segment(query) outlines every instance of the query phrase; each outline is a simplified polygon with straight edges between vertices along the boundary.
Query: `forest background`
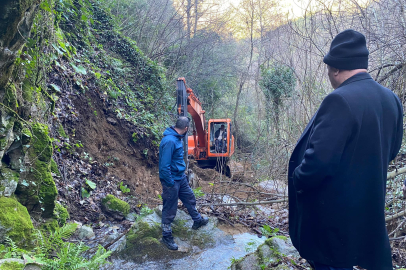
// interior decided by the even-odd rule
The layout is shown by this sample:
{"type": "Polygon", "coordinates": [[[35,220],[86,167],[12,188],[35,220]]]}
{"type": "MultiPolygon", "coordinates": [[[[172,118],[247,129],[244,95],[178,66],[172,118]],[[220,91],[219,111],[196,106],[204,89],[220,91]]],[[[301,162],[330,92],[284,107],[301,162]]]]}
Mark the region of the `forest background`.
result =
{"type": "MultiPolygon", "coordinates": [[[[120,30],[135,41],[147,56],[165,67],[168,83],[173,85],[177,77],[185,77],[189,86],[198,94],[206,111],[206,118],[232,118],[238,148],[237,157],[247,159],[255,167],[257,179],[285,179],[287,162],[290,153],[305,126],[323,99],[332,89],[327,76],[326,67],[322,60],[324,55],[328,52],[331,41],[337,33],[349,28],[362,32],[366,36],[368,48],[370,52],[369,71],[375,80],[392,90],[404,101],[405,23],[405,1],[392,0],[374,1],[338,0],[322,1],[297,1],[289,2],[254,0],[228,1],[192,0],[175,1],[169,0],[111,0],[103,2],[115,16],[120,30]]],[[[173,113],[173,109],[166,112],[173,113]]]]}
{"type": "MultiPolygon", "coordinates": [[[[233,131],[237,144],[236,159],[247,164],[254,173],[252,185],[264,181],[273,181],[276,186],[286,184],[286,175],[289,156],[302,131],[317,109],[324,97],[333,90],[327,76],[326,66],[322,61],[324,55],[328,52],[331,41],[339,32],[350,28],[365,34],[369,51],[369,72],[376,81],[394,91],[405,105],[406,0],[387,0],[375,1],[357,0],[301,1],[243,0],[239,1],[185,0],[110,0],[103,3],[117,18],[116,23],[124,34],[135,40],[137,44],[148,57],[165,67],[168,83],[173,86],[177,77],[185,77],[189,86],[198,94],[206,111],[206,118],[231,118],[233,122],[233,131]]],[[[387,222],[394,222],[395,218],[390,216],[405,212],[402,194],[403,177],[395,172],[388,181],[387,222]]],[[[404,167],[403,157],[406,151],[404,142],[400,155],[390,166],[390,171],[404,167]]],[[[392,230],[404,225],[403,221],[398,220],[388,227],[392,230]]],[[[167,112],[169,122],[163,122],[162,128],[171,124],[172,107],[167,112]]]]}

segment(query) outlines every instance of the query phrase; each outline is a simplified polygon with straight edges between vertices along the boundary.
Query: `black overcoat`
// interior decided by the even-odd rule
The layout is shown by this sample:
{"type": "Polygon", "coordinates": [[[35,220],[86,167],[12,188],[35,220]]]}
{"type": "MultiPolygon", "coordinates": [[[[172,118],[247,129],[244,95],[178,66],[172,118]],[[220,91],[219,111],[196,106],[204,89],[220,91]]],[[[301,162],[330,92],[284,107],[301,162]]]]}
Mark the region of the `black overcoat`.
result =
{"type": "Polygon", "coordinates": [[[394,159],[401,147],[403,128],[403,114],[401,102],[394,93],[375,82],[368,73],[359,73],[344,82],[335,90],[327,96],[299,139],[290,159],[288,175],[289,185],[289,231],[293,243],[303,258],[323,264],[339,267],[349,267],[358,265],[369,270],[387,270],[392,269],[391,253],[384,215],[387,172],[389,162],[394,159]]]}

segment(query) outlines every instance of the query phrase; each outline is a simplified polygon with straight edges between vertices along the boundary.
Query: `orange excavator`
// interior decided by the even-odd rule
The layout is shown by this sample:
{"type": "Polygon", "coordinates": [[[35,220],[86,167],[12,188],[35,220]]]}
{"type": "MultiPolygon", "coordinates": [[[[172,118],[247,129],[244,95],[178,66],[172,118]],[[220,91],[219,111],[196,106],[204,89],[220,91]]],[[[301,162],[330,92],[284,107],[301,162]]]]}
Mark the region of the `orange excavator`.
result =
{"type": "Polygon", "coordinates": [[[178,115],[188,117],[188,112],[193,120],[193,135],[185,136],[184,144],[186,164],[188,164],[188,158],[190,157],[196,160],[199,167],[204,168],[214,168],[225,173],[227,177],[232,177],[232,171],[229,164],[230,159],[234,152],[234,137],[232,134],[232,128],[231,119],[210,119],[206,125],[205,112],[202,107],[202,103],[195,94],[192,89],[187,87],[185,78],[178,78],[177,83],[177,105],[178,115]]]}

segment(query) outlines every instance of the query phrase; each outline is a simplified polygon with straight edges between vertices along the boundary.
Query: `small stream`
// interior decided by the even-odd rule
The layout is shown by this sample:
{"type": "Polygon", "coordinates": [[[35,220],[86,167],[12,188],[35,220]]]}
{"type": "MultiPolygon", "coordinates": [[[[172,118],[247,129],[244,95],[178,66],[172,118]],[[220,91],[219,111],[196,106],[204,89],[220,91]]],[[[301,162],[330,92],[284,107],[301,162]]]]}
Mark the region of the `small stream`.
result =
{"type": "Polygon", "coordinates": [[[229,235],[214,247],[203,250],[197,250],[186,257],[180,259],[176,259],[163,261],[151,261],[140,264],[138,264],[120,259],[113,259],[112,264],[105,267],[102,269],[117,270],[131,270],[135,269],[146,270],[164,269],[189,270],[191,269],[196,270],[226,270],[231,264],[233,258],[237,259],[242,257],[251,252],[255,251],[258,246],[263,243],[266,239],[265,237],[260,238],[256,235],[248,233],[241,233],[243,234],[229,235]]]}

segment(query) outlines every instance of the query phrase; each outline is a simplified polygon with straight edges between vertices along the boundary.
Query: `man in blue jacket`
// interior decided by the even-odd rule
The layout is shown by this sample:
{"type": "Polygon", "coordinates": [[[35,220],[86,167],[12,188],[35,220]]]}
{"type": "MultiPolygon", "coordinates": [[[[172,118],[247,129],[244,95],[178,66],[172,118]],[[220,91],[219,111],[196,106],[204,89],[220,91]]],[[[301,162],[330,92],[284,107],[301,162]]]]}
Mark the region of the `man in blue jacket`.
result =
{"type": "Polygon", "coordinates": [[[290,159],[288,175],[289,189],[289,232],[293,243],[302,257],[313,263],[316,270],[351,270],[357,265],[370,270],[392,270],[392,256],[385,221],[385,196],[388,165],[396,156],[401,146],[403,134],[403,117],[402,104],[399,99],[393,92],[374,81],[367,71],[369,53],[364,35],[354,30],[347,30],[340,33],[333,39],[329,52],[324,58],[328,71],[328,76],[332,86],[335,90],[326,97],[300,137],[290,159]]]}
{"type": "Polygon", "coordinates": [[[167,128],[163,134],[164,136],[160,143],[159,154],[159,173],[160,179],[163,189],[162,197],[163,201],[162,220],[162,241],[171,251],[179,249],[173,239],[171,225],[176,215],[178,203],[179,198],[188,211],[194,222],[192,229],[197,229],[207,224],[209,220],[207,217],[202,217],[198,212],[196,208],[196,200],[193,192],[189,185],[185,174],[186,166],[183,158],[184,153],[182,140],[186,134],[189,127],[189,119],[186,117],[179,117],[176,122],[176,126],[167,128]]]}

